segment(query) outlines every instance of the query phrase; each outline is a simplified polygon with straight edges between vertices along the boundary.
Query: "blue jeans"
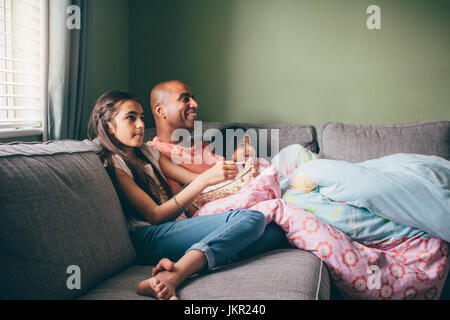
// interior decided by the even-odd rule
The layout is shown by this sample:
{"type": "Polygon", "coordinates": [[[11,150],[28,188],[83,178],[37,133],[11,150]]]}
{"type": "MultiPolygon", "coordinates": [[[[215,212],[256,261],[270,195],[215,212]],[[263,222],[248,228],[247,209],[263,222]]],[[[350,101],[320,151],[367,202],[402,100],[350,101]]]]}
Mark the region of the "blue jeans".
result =
{"type": "Polygon", "coordinates": [[[141,264],[155,265],[163,258],[167,258],[173,261],[178,261],[188,250],[199,250],[205,254],[208,264],[209,271],[216,266],[246,258],[267,251],[288,246],[285,233],[278,225],[271,223],[266,228],[264,215],[260,212],[247,209],[241,209],[228,212],[182,220],[168,222],[158,225],[143,226],[134,231],[130,235],[141,264]]]}

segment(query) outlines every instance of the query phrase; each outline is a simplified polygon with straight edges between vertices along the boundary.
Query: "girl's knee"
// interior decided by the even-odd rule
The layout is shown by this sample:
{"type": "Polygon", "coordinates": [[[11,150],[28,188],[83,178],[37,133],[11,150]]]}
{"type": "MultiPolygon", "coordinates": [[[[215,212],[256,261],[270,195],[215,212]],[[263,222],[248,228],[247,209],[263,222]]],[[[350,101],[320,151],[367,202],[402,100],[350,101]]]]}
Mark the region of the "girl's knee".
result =
{"type": "Polygon", "coordinates": [[[249,210],[245,213],[252,218],[256,226],[260,227],[261,228],[265,228],[266,223],[264,214],[262,212],[254,210],[249,210]]]}
{"type": "Polygon", "coordinates": [[[254,234],[255,239],[259,239],[263,234],[265,230],[266,226],[266,222],[264,214],[259,211],[253,210],[248,210],[246,213],[251,220],[251,224],[249,224],[250,230],[249,228],[250,233],[254,234]]]}
{"type": "Polygon", "coordinates": [[[252,229],[264,229],[266,224],[265,218],[264,214],[259,211],[247,209],[240,209],[232,212],[232,214],[228,217],[232,219],[237,219],[245,222],[250,225],[252,229]]]}

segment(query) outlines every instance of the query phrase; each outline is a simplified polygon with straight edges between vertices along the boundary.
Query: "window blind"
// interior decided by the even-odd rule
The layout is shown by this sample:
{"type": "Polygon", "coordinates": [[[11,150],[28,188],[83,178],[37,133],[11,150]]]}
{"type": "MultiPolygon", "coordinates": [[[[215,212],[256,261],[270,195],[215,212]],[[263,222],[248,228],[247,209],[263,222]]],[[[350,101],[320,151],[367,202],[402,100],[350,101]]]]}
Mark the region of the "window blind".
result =
{"type": "Polygon", "coordinates": [[[42,114],[41,86],[41,0],[0,0],[0,132],[6,130],[38,128],[42,128],[43,124],[42,114]]]}

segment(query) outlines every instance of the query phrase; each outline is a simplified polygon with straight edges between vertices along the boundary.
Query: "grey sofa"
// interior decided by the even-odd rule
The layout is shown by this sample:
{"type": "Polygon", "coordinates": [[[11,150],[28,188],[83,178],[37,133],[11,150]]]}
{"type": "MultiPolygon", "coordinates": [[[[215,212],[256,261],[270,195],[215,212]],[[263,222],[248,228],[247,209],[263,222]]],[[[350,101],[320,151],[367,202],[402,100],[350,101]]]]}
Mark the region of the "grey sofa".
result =
{"type": "MultiPolygon", "coordinates": [[[[136,255],[128,235],[121,206],[110,179],[98,158],[96,145],[88,141],[65,140],[42,143],[20,143],[0,144],[0,299],[151,299],[136,294],[135,287],[137,283],[151,274],[151,266],[136,265],[136,255]]],[[[326,266],[312,253],[292,248],[271,251],[249,259],[218,268],[211,273],[191,278],[177,291],[181,299],[233,299],[293,300],[342,298],[335,290],[326,266]]],[[[317,130],[312,125],[287,124],[263,125],[253,124],[203,123],[203,131],[212,128],[223,128],[234,125],[261,130],[279,129],[279,148],[295,143],[301,144],[325,158],[340,159],[356,162],[397,152],[433,154],[450,160],[450,121],[437,121],[424,123],[389,125],[371,125],[332,123],[325,124],[317,130]]],[[[147,140],[153,137],[154,130],[148,129],[146,133],[147,140]]]]}

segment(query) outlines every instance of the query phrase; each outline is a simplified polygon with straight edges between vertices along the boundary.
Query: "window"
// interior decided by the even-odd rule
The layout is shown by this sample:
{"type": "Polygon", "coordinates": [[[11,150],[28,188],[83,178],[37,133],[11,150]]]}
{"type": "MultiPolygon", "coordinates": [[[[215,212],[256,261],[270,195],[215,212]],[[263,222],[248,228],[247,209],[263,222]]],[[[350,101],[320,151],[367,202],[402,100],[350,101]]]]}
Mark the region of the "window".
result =
{"type": "Polygon", "coordinates": [[[0,137],[7,137],[42,134],[44,115],[43,108],[44,102],[41,96],[42,73],[41,68],[42,57],[41,52],[42,39],[41,4],[46,0],[0,0],[0,137]]]}

